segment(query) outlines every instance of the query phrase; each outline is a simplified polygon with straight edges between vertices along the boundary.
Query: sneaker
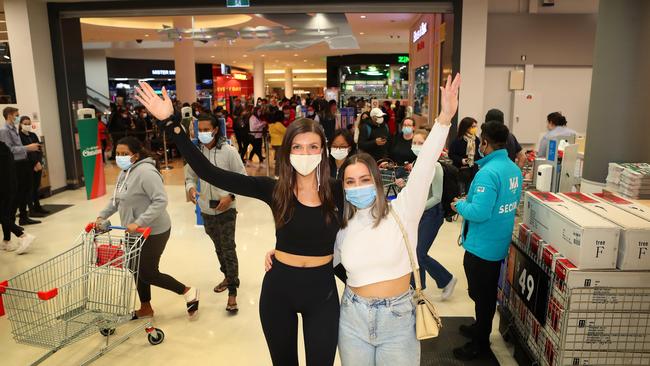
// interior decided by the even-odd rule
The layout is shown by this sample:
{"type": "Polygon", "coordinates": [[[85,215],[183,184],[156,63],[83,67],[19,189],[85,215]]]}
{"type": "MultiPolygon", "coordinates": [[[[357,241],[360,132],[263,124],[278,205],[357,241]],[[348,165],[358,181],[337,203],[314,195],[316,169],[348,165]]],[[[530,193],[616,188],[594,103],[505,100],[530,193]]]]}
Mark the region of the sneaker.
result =
{"type": "Polygon", "coordinates": [[[17,245],[10,241],[4,241],[4,239],[0,245],[0,250],[3,250],[9,252],[14,251],[17,249],[17,245]]]}
{"type": "Polygon", "coordinates": [[[17,249],[16,250],[16,254],[24,254],[32,243],[36,238],[36,237],[30,234],[26,233],[21,237],[19,239],[20,241],[17,249]]]}
{"type": "Polygon", "coordinates": [[[443,289],[441,296],[441,301],[445,301],[449,299],[452,295],[454,291],[455,287],[457,283],[457,278],[453,277],[450,281],[443,289]]]}
{"type": "Polygon", "coordinates": [[[186,306],[189,317],[193,317],[198,311],[199,307],[199,291],[196,287],[191,287],[184,295],[186,302],[186,306]]]}

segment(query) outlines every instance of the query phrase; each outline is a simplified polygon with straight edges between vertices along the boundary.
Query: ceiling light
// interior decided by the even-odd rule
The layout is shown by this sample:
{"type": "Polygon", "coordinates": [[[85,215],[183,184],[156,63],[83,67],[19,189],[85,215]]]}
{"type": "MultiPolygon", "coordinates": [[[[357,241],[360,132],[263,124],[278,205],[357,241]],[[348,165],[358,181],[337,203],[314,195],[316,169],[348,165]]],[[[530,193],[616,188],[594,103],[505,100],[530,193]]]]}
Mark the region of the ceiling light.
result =
{"type": "Polygon", "coordinates": [[[365,19],[368,17],[365,15],[361,15],[360,17],[361,19],[365,19]]]}
{"type": "Polygon", "coordinates": [[[363,32],[358,33],[361,35],[362,35],[366,34],[363,32]]]}
{"type": "Polygon", "coordinates": [[[265,57],[265,54],[262,54],[261,57],[265,57]]]}
{"type": "Polygon", "coordinates": [[[306,62],[309,60],[305,59],[302,61],[306,62]]]}
{"type": "Polygon", "coordinates": [[[330,37],[329,36],[325,36],[324,39],[329,39],[330,37]]]}
{"type": "Polygon", "coordinates": [[[244,58],[248,57],[245,53],[243,56],[244,58]]]}
{"type": "Polygon", "coordinates": [[[214,54],[213,56],[212,54],[211,58],[215,58],[214,54]]]}
{"type": "Polygon", "coordinates": [[[389,64],[385,64],[386,68],[387,67],[391,66],[389,64]]]}
{"type": "Polygon", "coordinates": [[[8,60],[10,60],[10,57],[8,55],[4,55],[3,57],[8,60]]]}
{"type": "Polygon", "coordinates": [[[298,53],[294,54],[294,57],[300,56],[297,54],[298,53]]]}
{"type": "Polygon", "coordinates": [[[149,37],[149,34],[146,34],[143,36],[148,37],[149,37]]]}

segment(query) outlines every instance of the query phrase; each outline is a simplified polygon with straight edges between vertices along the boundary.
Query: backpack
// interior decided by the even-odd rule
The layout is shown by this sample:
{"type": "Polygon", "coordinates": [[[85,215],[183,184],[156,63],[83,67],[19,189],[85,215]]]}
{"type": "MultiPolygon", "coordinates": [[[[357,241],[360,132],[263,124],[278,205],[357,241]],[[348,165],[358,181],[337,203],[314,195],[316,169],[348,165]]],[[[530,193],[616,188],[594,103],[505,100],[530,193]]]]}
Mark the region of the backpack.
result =
{"type": "Polygon", "coordinates": [[[460,195],[459,178],[458,179],[459,170],[452,164],[440,161],[443,171],[443,185],[441,202],[445,219],[452,219],[457,213],[451,208],[451,204],[456,197],[457,199],[460,195]]]}

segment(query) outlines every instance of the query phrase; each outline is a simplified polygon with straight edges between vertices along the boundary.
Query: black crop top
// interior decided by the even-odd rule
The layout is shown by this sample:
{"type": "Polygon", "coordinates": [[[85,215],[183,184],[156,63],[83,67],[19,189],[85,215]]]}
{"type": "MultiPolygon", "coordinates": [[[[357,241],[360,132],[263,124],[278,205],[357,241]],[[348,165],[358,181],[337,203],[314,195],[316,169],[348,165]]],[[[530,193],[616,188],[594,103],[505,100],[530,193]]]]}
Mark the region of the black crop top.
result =
{"type": "MultiPolygon", "coordinates": [[[[276,249],[290,254],[308,256],[321,256],[332,255],[337,234],[340,227],[340,220],[332,222],[326,226],[325,215],[321,207],[311,207],[303,205],[294,195],[293,200],[294,205],[292,217],[282,226],[276,229],[276,249]]],[[[191,142],[184,132],[176,133],[172,128],[180,126],[174,117],[173,124],[168,124],[168,133],[185,159],[199,177],[210,184],[235,194],[246,196],[262,200],[272,208],[272,200],[274,188],[277,181],[273,178],[261,176],[248,176],[222,169],[213,165],[191,142]]],[[[337,218],[341,218],[343,202],[343,191],[341,182],[330,178],[328,183],[331,187],[337,210],[337,218]]]]}

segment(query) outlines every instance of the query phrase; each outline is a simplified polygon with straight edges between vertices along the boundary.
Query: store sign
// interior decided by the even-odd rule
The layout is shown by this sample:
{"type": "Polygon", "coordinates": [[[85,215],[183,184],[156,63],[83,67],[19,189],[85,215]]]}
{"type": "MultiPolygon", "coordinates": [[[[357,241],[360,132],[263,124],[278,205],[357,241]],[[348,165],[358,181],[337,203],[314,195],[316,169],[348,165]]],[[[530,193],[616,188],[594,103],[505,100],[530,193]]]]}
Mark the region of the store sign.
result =
{"type": "Polygon", "coordinates": [[[152,69],[151,72],[152,75],[160,76],[162,75],[167,76],[171,76],[176,75],[176,70],[157,69],[152,69]]]}
{"type": "Polygon", "coordinates": [[[233,74],[234,79],[239,80],[248,80],[246,74],[242,74],[236,73],[238,74],[233,74]]]}
{"type": "Polygon", "coordinates": [[[404,64],[409,63],[410,59],[409,56],[398,56],[398,61],[396,62],[404,64]]]}
{"type": "Polygon", "coordinates": [[[413,31],[413,43],[415,43],[427,33],[428,29],[428,25],[426,22],[422,22],[417,30],[413,31]]]}
{"type": "Polygon", "coordinates": [[[217,87],[216,90],[217,92],[221,92],[222,93],[227,91],[232,92],[241,92],[241,90],[242,88],[237,86],[234,86],[230,87],[217,87]]]}
{"type": "Polygon", "coordinates": [[[226,6],[230,8],[231,7],[250,7],[250,0],[226,0],[226,6]]]}

